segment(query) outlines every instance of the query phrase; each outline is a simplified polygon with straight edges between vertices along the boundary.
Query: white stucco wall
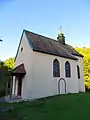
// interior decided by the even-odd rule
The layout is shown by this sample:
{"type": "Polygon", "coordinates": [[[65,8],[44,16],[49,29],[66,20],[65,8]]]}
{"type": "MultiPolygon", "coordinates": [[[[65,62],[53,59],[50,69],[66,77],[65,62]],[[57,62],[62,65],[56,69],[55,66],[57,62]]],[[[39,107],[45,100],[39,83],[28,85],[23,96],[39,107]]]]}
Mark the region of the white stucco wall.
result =
{"type": "Polygon", "coordinates": [[[85,92],[84,77],[83,64],[82,58],[83,59],[82,57],[74,56],[78,58],[77,66],[78,65],[80,69],[80,79],[78,80],[79,84],[79,91],[81,92],[85,92]]]}
{"type": "Polygon", "coordinates": [[[13,77],[13,81],[12,92],[13,96],[14,95],[14,91],[15,85],[15,77],[13,77]]]}
{"type": "MultiPolygon", "coordinates": [[[[66,81],[66,87],[67,93],[75,93],[79,92],[78,80],[77,75],[77,61],[68,59],[55,56],[41,53],[37,52],[33,52],[33,73],[32,90],[31,95],[32,97],[30,98],[38,98],[42,97],[49,96],[53,95],[58,94],[58,80],[62,77],[63,79],[64,77],[66,81]],[[54,78],[53,75],[53,60],[57,58],[60,63],[60,78],[54,78]],[[69,61],[71,66],[71,78],[65,78],[65,63],[67,61],[69,61]]],[[[30,99],[29,95],[28,93],[28,96],[30,99]]]]}
{"type": "MultiPolygon", "coordinates": [[[[30,97],[30,93],[28,93],[28,89],[31,90],[32,88],[32,84],[31,86],[32,82],[31,84],[32,78],[32,52],[33,52],[30,46],[29,45],[29,41],[28,41],[26,36],[24,32],[22,39],[20,47],[18,53],[15,63],[15,67],[23,63],[24,63],[24,64],[26,71],[26,75],[22,80],[22,96],[23,98],[27,98],[28,94],[29,94],[30,97]],[[23,46],[23,50],[21,53],[21,49],[23,46]]],[[[13,82],[13,86],[14,88],[14,84],[15,82],[13,82]]],[[[17,86],[18,82],[16,82],[16,86],[17,86]]],[[[14,92],[15,91],[11,92],[14,93],[14,92]]],[[[17,92],[16,93],[17,95],[17,92]]]]}
{"type": "MultiPolygon", "coordinates": [[[[24,63],[26,71],[26,75],[25,76],[22,80],[22,98],[29,99],[33,99],[38,98],[55,95],[58,94],[58,80],[61,78],[64,78],[66,82],[66,92],[69,93],[76,93],[80,91],[84,91],[83,77],[83,73],[82,58],[76,56],[79,60],[77,61],[65,58],[55,56],[47,54],[45,54],[38,52],[33,51],[30,46],[26,36],[24,32],[22,39],[22,40],[17,57],[15,63],[15,67],[23,63],[24,63]],[[58,78],[53,77],[53,63],[54,59],[57,59],[59,61],[60,65],[60,78],[58,78]],[[71,68],[71,78],[66,78],[65,75],[65,62],[68,61],[69,61],[71,68]],[[77,71],[77,63],[80,67],[80,80],[78,80],[77,71]],[[21,53],[21,49],[23,46],[23,50],[21,53]]],[[[64,86],[62,81],[62,86],[60,87],[61,93],[64,93],[64,86]]],[[[13,81],[13,85],[14,87],[14,83],[13,81]]]]}

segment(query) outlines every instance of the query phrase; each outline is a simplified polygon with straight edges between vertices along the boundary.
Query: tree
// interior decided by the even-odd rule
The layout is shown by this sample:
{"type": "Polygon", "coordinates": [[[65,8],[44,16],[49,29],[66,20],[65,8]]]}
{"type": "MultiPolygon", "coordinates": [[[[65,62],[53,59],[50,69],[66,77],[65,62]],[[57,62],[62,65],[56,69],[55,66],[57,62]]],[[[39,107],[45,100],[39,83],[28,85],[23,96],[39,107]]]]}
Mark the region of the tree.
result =
{"type": "Polygon", "coordinates": [[[85,47],[81,48],[75,48],[78,52],[84,56],[83,58],[84,72],[84,79],[85,87],[88,89],[90,89],[90,48],[86,48],[85,47]]]}
{"type": "MultiPolygon", "coordinates": [[[[10,75],[9,71],[13,69],[14,65],[14,58],[10,58],[6,60],[7,61],[0,62],[0,96],[4,96],[6,91],[7,81],[8,81],[9,86],[10,84],[10,75]]],[[[9,92],[9,89],[8,90],[9,92]]]]}
{"type": "Polygon", "coordinates": [[[9,68],[7,69],[12,69],[14,66],[14,58],[10,58],[5,61],[4,62],[4,66],[7,66],[9,68]]]}

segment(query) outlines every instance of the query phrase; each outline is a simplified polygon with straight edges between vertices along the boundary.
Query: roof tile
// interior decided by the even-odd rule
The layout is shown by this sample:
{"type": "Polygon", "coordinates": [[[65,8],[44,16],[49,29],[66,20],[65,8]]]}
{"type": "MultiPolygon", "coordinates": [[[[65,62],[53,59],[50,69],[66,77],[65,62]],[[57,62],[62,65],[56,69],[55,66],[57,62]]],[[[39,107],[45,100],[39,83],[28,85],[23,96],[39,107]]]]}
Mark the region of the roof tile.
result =
{"type": "Polygon", "coordinates": [[[41,52],[54,55],[58,56],[72,59],[77,60],[77,59],[74,55],[82,57],[84,57],[76,51],[72,46],[65,44],[64,45],[59,42],[58,41],[44,36],[36,34],[37,33],[28,32],[30,31],[25,30],[26,34],[28,37],[32,46],[34,51],[41,52]]]}

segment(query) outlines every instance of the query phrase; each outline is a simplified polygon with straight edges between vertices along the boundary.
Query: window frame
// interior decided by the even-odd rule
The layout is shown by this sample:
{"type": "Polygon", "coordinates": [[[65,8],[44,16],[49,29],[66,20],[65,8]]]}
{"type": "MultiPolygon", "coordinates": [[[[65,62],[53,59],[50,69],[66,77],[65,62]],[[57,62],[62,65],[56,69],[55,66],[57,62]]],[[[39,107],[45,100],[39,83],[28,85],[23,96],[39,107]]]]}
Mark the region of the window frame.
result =
{"type": "Polygon", "coordinates": [[[58,60],[56,59],[54,59],[53,62],[53,77],[60,77],[60,64],[58,60]]]}
{"type": "Polygon", "coordinates": [[[21,53],[23,51],[23,47],[21,47],[21,53]]]}
{"type": "Polygon", "coordinates": [[[67,60],[65,63],[65,77],[67,78],[71,78],[71,67],[69,62],[67,60]]]}
{"type": "Polygon", "coordinates": [[[77,74],[79,80],[80,78],[80,68],[78,64],[77,66],[77,74]]]}

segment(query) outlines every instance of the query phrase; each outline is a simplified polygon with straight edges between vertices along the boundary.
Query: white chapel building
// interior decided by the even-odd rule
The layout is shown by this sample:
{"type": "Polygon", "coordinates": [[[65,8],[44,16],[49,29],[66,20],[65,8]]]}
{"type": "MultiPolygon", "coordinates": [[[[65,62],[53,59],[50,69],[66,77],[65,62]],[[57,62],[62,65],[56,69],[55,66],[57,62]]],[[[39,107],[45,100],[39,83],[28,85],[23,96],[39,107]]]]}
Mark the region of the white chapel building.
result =
{"type": "Polygon", "coordinates": [[[23,30],[16,56],[15,61],[15,67],[13,71],[12,70],[13,79],[12,94],[21,96],[24,99],[34,99],[39,98],[56,95],[61,94],[73,93],[84,92],[85,90],[84,82],[83,67],[82,60],[83,56],[76,51],[73,47],[67,44],[63,33],[58,34],[57,40],[52,39],[35,33],[27,31],[28,30],[23,30]]]}

